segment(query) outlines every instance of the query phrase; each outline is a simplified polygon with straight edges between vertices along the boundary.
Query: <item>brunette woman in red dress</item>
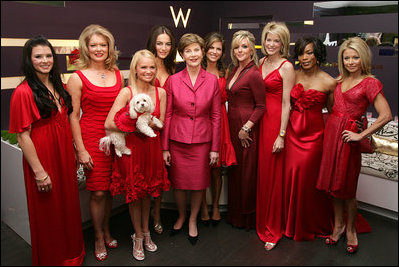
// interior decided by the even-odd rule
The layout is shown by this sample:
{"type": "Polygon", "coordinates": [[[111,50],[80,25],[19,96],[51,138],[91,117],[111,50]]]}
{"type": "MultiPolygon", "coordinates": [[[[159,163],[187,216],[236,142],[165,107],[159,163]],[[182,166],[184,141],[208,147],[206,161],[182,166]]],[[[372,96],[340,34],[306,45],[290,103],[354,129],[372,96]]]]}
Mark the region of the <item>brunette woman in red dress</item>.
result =
{"type": "Polygon", "coordinates": [[[235,151],[237,162],[237,166],[231,166],[229,171],[228,190],[228,208],[227,221],[236,227],[243,227],[247,229],[255,228],[256,224],[256,193],[258,162],[258,122],[261,118],[265,109],[265,87],[257,67],[257,63],[258,59],[256,54],[255,41],[253,34],[247,31],[239,31],[234,33],[231,48],[231,55],[232,61],[235,67],[229,76],[227,80],[228,110],[228,117],[231,139],[235,151]]]}
{"type": "MultiPolygon", "coordinates": [[[[130,133],[125,136],[126,140],[126,145],[131,151],[131,155],[122,155],[122,157],[116,157],[113,171],[112,180],[110,188],[112,195],[121,194],[126,194],[126,203],[129,203],[129,210],[131,219],[135,233],[131,236],[133,240],[133,257],[137,260],[144,260],[145,256],[144,249],[151,252],[155,252],[157,247],[152,240],[150,235],[149,224],[151,197],[158,197],[162,191],[169,190],[170,185],[163,159],[160,140],[159,129],[154,125],[149,125],[155,129],[157,137],[148,137],[139,132],[130,133]]],[[[125,120],[121,118],[129,109],[129,103],[133,96],[137,94],[142,93],[149,95],[155,105],[155,109],[152,115],[158,118],[163,122],[165,117],[166,101],[166,93],[164,89],[152,85],[157,70],[154,56],[149,50],[140,50],[133,56],[130,67],[130,77],[131,85],[122,89],[116,99],[109,113],[105,122],[105,129],[108,131],[121,131],[117,126],[124,123],[125,120]]],[[[136,121],[132,120],[131,128],[134,130],[136,121]]],[[[124,127],[130,126],[125,123],[124,127]]]]}
{"type": "Polygon", "coordinates": [[[295,73],[295,85],[291,91],[291,111],[285,139],[284,172],[284,185],[287,202],[285,235],[297,241],[312,240],[317,236],[326,236],[332,231],[333,219],[333,210],[331,198],[327,193],[316,189],[316,183],[319,172],[322,153],[324,126],[322,110],[326,105],[330,111],[333,103],[333,94],[336,84],[336,80],[320,69],[320,65],[326,61],[326,47],[319,39],[312,37],[300,37],[295,44],[295,59],[298,59],[300,68],[295,73]]]}
{"type": "Polygon", "coordinates": [[[76,161],[71,131],[67,116],[72,111],[71,98],[64,88],[58,68],[56,53],[47,39],[42,36],[36,36],[26,42],[23,51],[23,70],[25,77],[24,81],[14,90],[11,100],[10,111],[10,133],[16,133],[18,142],[23,152],[23,166],[28,209],[32,252],[32,265],[41,266],[82,265],[85,254],[77,179],[76,161]]]}
{"type": "MultiPolygon", "coordinates": [[[[176,65],[175,61],[176,53],[176,43],[174,35],[172,30],[168,26],[163,25],[159,26],[155,26],[151,31],[151,33],[147,42],[147,49],[152,52],[155,56],[156,63],[157,69],[156,77],[154,81],[154,86],[164,88],[168,80],[169,76],[175,74],[176,65]]],[[[156,233],[161,234],[163,231],[163,226],[161,220],[160,213],[162,197],[162,191],[159,197],[154,198],[154,206],[151,212],[154,222],[154,229],[156,233]]]]}
{"type": "Polygon", "coordinates": [[[95,258],[101,262],[107,258],[107,248],[117,248],[118,242],[110,235],[109,222],[112,205],[112,198],[109,191],[111,179],[111,165],[114,155],[107,155],[99,149],[99,140],[105,136],[104,122],[113,103],[120,90],[124,80],[123,76],[115,65],[119,52],[114,50],[115,44],[114,38],[110,32],[102,26],[93,24],[86,27],[82,32],[79,38],[79,45],[80,57],[77,63],[80,70],[73,73],[68,82],[67,89],[71,95],[72,99],[73,111],[69,118],[79,161],[85,169],[86,181],[86,189],[91,191],[90,200],[90,211],[95,234],[95,258]]]}
{"type": "Polygon", "coordinates": [[[345,41],[341,46],[338,53],[338,66],[340,74],[339,81],[334,93],[334,103],[331,114],[326,123],[321,165],[317,183],[317,188],[328,192],[333,197],[334,213],[334,227],[332,235],[325,239],[327,245],[335,245],[345,232],[347,240],[346,249],[347,253],[355,253],[358,249],[359,245],[356,232],[355,221],[357,213],[357,205],[356,196],[357,184],[361,166],[360,140],[369,136],[380,129],[393,118],[388,103],[383,94],[381,82],[371,75],[371,53],[367,44],[360,37],[353,37],[345,41]],[[373,105],[378,114],[376,121],[364,131],[359,132],[355,121],[359,120],[370,104],[373,105]],[[347,215],[345,225],[345,210],[347,215]]]}
{"type": "Polygon", "coordinates": [[[222,173],[221,166],[237,165],[234,149],[231,142],[226,107],[225,105],[227,100],[226,85],[226,81],[227,71],[223,61],[225,54],[225,43],[223,36],[216,32],[212,32],[205,37],[205,56],[202,63],[203,68],[217,77],[220,89],[221,95],[221,140],[219,154],[219,162],[212,170],[211,184],[212,200],[212,219],[209,218],[208,209],[208,205],[206,199],[206,190],[202,200],[202,208],[201,219],[204,224],[208,226],[210,219],[215,226],[220,222],[221,218],[219,208],[219,201],[223,182],[222,177],[222,173]]]}
{"type": "Polygon", "coordinates": [[[274,22],[269,22],[264,28],[262,34],[262,45],[261,50],[266,56],[260,60],[261,64],[259,68],[266,87],[266,111],[260,122],[259,145],[259,162],[257,192],[257,223],[256,221],[257,232],[260,238],[265,244],[265,249],[269,250],[273,249],[284,233],[285,227],[285,218],[284,211],[288,201],[284,199],[283,165],[284,157],[284,139],[289,118],[290,112],[290,93],[295,81],[295,74],[293,66],[287,59],[289,55],[290,32],[284,23],[274,22]]]}

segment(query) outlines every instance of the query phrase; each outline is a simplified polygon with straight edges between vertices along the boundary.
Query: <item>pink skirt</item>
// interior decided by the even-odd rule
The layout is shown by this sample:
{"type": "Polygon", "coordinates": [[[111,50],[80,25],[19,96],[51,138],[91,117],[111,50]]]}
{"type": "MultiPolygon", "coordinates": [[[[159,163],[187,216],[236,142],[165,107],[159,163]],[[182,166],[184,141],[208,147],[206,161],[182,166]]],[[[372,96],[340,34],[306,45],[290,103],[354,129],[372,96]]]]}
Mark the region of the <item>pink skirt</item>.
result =
{"type": "Polygon", "coordinates": [[[211,168],[209,164],[210,160],[209,157],[209,153],[211,149],[211,143],[188,144],[170,140],[171,165],[169,169],[169,176],[173,189],[190,190],[203,190],[210,186],[210,182],[211,168]]]}

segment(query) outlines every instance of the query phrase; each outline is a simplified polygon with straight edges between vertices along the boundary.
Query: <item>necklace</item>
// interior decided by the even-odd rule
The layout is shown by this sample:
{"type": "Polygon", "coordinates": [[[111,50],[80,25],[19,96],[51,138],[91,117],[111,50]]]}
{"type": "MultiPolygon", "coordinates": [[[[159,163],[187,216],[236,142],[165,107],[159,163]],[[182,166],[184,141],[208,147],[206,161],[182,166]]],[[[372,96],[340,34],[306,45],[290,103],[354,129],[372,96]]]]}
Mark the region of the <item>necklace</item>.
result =
{"type": "Polygon", "coordinates": [[[100,76],[102,79],[105,79],[106,77],[105,73],[101,73],[100,76]]]}

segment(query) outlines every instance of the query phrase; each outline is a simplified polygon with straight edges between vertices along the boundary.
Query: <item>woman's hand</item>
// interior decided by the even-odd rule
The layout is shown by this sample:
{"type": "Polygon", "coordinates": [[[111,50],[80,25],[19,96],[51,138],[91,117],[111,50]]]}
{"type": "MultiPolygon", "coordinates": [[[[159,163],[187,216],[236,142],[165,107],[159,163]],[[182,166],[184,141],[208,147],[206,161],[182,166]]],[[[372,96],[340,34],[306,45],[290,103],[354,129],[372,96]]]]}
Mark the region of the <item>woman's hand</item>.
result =
{"type": "Polygon", "coordinates": [[[52,182],[50,177],[47,173],[43,176],[35,176],[36,184],[39,192],[44,193],[53,191],[52,190],[52,182]]]}
{"type": "Polygon", "coordinates": [[[171,156],[169,151],[163,151],[163,157],[165,164],[165,165],[170,166],[171,160],[171,156]]]}
{"type": "Polygon", "coordinates": [[[250,142],[253,140],[249,137],[249,133],[241,129],[238,134],[238,136],[240,140],[243,147],[246,148],[250,146],[250,142]]]}
{"type": "Polygon", "coordinates": [[[272,153],[277,153],[283,150],[284,146],[284,138],[280,136],[278,136],[275,141],[273,145],[273,148],[272,153]]]}
{"type": "Polygon", "coordinates": [[[342,133],[342,138],[344,142],[358,141],[362,140],[362,136],[360,134],[356,133],[353,132],[348,130],[344,130],[342,133]]]}
{"type": "Polygon", "coordinates": [[[78,152],[78,159],[79,163],[83,165],[83,167],[89,170],[92,170],[94,165],[93,161],[90,155],[87,151],[88,150],[83,150],[85,151],[78,152]]]}
{"type": "Polygon", "coordinates": [[[212,152],[212,150],[209,154],[210,159],[210,163],[208,163],[212,166],[218,165],[217,164],[219,160],[219,153],[217,152],[212,152]]]}

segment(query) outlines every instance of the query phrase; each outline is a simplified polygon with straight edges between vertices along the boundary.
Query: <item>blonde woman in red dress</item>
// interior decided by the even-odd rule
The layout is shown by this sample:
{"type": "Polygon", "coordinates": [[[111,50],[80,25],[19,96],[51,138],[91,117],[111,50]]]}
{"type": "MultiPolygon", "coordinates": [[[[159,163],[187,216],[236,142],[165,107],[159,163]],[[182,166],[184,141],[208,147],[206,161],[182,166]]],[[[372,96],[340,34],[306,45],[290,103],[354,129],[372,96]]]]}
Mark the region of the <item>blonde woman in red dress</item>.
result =
{"type": "Polygon", "coordinates": [[[210,219],[215,226],[220,222],[221,218],[219,207],[219,201],[223,182],[221,166],[229,166],[237,164],[235,155],[234,148],[231,142],[226,107],[225,105],[227,100],[226,85],[226,81],[227,71],[223,61],[225,54],[225,43],[223,36],[216,32],[212,32],[205,37],[205,56],[202,63],[203,68],[217,77],[221,94],[221,139],[219,155],[219,161],[216,167],[212,168],[211,186],[212,198],[212,219],[209,218],[208,209],[208,205],[206,199],[206,190],[204,193],[202,204],[202,208],[201,219],[204,224],[208,226],[210,219]]]}
{"type": "MultiPolygon", "coordinates": [[[[173,31],[169,27],[164,25],[156,26],[151,30],[149,38],[147,42],[147,49],[155,55],[155,59],[157,67],[157,71],[156,76],[154,82],[154,86],[164,88],[170,76],[175,73],[176,65],[175,61],[176,53],[176,42],[173,31]]],[[[154,222],[154,229],[156,233],[161,234],[163,231],[163,225],[162,225],[160,213],[162,197],[162,192],[159,197],[154,198],[154,206],[151,212],[154,222]]]]}
{"type": "MultiPolygon", "coordinates": [[[[111,186],[110,188],[112,195],[121,194],[125,194],[129,209],[132,224],[135,232],[132,236],[133,244],[133,257],[137,260],[145,260],[144,249],[150,252],[155,252],[157,247],[152,240],[150,235],[149,224],[151,197],[158,197],[162,191],[169,190],[170,185],[163,159],[161,147],[159,129],[154,125],[150,125],[155,131],[157,137],[148,137],[139,132],[128,133],[125,137],[126,141],[126,145],[131,151],[131,155],[124,155],[121,157],[116,157],[113,172],[111,186]]],[[[165,117],[166,101],[166,93],[164,89],[152,85],[157,70],[154,56],[149,50],[140,50],[133,56],[130,67],[130,77],[131,85],[122,89],[116,99],[111,109],[105,122],[105,129],[108,131],[121,131],[119,127],[123,126],[122,131],[129,130],[129,126],[121,116],[124,116],[129,109],[128,104],[135,94],[143,93],[149,95],[155,105],[155,109],[152,115],[158,118],[163,122],[165,117]]],[[[136,120],[132,120],[130,127],[134,131],[136,120]]]]}
{"type": "Polygon", "coordinates": [[[272,250],[284,234],[285,227],[284,206],[287,202],[284,198],[283,170],[285,136],[290,113],[290,93],[295,81],[295,74],[293,66],[287,59],[289,55],[290,32],[284,23],[278,22],[269,22],[264,28],[262,34],[262,51],[265,57],[260,60],[259,72],[260,71],[266,87],[266,111],[260,122],[259,145],[259,163],[257,193],[257,219],[256,224],[258,236],[265,244],[265,250],[272,250]]]}
{"type": "Polygon", "coordinates": [[[99,140],[105,136],[104,123],[110,109],[124,82],[123,76],[115,65],[119,52],[114,49],[115,43],[114,38],[110,32],[102,26],[93,24],[86,27],[82,32],[79,38],[79,45],[80,57],[77,62],[79,70],[73,73],[68,82],[67,89],[72,98],[73,111],[69,118],[79,163],[83,165],[86,177],[86,189],[91,191],[90,200],[90,210],[95,236],[95,256],[97,260],[102,261],[106,259],[108,254],[106,248],[117,248],[118,242],[110,235],[109,222],[112,205],[112,198],[109,191],[111,179],[111,165],[114,155],[107,155],[99,149],[99,140]]]}
{"type": "Polygon", "coordinates": [[[381,82],[371,75],[371,53],[367,44],[360,37],[353,37],[345,41],[341,46],[338,53],[338,66],[340,74],[339,81],[334,93],[334,105],[325,127],[322,159],[317,184],[318,189],[327,191],[333,197],[334,213],[334,226],[333,233],[325,241],[327,245],[335,245],[345,232],[347,237],[346,251],[351,254],[356,252],[359,246],[355,224],[357,212],[356,190],[361,164],[360,140],[366,138],[381,128],[392,119],[392,114],[388,103],[383,94],[381,82]],[[376,121],[364,131],[359,133],[355,120],[359,120],[371,103],[378,114],[376,121]],[[347,212],[346,225],[344,216],[347,212]]]}
{"type": "Polygon", "coordinates": [[[33,266],[51,266],[82,265],[85,254],[77,179],[75,152],[73,145],[72,135],[67,115],[71,112],[72,108],[70,95],[65,91],[58,68],[56,53],[48,40],[42,36],[37,36],[27,41],[23,49],[23,70],[25,77],[24,81],[14,90],[11,100],[10,109],[10,133],[16,133],[18,142],[23,152],[23,163],[25,186],[27,198],[33,266]]]}

